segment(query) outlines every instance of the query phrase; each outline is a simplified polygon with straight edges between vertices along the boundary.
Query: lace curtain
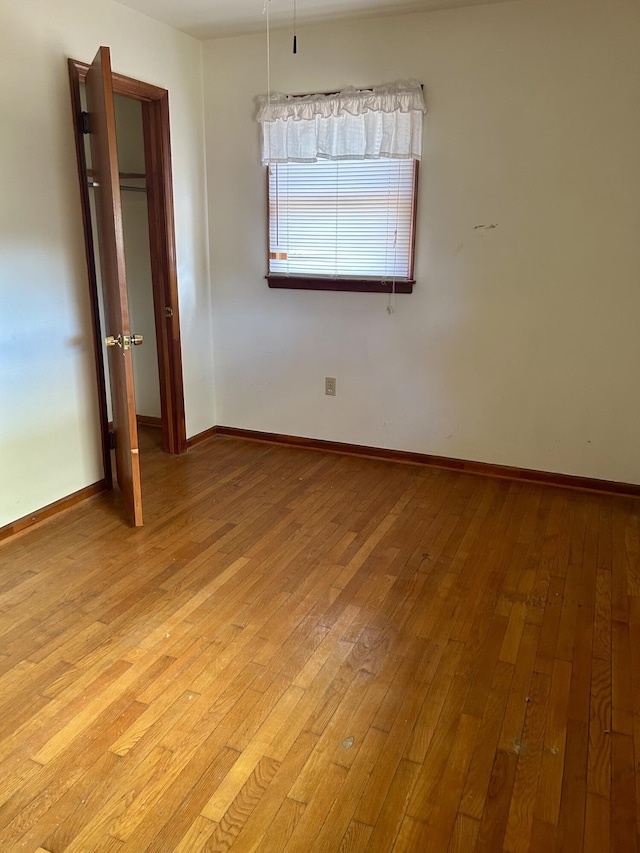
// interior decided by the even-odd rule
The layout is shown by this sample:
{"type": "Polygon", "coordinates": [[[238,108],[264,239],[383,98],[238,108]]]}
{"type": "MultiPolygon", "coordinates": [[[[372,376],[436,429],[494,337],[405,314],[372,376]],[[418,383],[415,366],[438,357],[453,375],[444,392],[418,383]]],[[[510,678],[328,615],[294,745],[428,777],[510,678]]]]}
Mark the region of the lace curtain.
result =
{"type": "Polygon", "coordinates": [[[423,115],[426,110],[422,88],[419,83],[401,81],[367,90],[357,90],[351,87],[333,95],[310,95],[299,97],[276,93],[269,98],[263,96],[258,99],[258,119],[262,127],[262,164],[294,162],[314,162],[318,159],[371,159],[386,158],[419,160],[421,156],[423,115]]]}

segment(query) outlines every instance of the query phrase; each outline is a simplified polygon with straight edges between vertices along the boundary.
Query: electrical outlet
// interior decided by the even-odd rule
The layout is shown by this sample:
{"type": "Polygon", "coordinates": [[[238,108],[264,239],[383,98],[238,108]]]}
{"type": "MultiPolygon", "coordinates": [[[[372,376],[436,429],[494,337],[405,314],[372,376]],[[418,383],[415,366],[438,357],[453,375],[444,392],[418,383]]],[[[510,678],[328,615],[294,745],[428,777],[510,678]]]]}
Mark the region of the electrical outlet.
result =
{"type": "Polygon", "coordinates": [[[336,377],[325,377],[325,395],[336,396],[336,377]]]}

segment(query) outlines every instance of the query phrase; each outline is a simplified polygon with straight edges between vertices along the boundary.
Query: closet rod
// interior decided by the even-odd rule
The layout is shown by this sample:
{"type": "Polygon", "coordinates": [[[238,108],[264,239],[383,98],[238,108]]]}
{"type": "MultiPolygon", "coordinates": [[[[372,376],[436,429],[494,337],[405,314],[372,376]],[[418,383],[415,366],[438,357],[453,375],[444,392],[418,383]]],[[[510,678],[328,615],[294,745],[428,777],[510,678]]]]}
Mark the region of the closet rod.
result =
{"type": "MultiPolygon", "coordinates": [[[[139,187],[124,185],[120,184],[120,189],[124,191],[129,191],[146,193],[148,188],[144,187],[139,187]]],[[[93,181],[89,181],[89,187],[93,188],[99,186],[98,182],[93,181]]]]}

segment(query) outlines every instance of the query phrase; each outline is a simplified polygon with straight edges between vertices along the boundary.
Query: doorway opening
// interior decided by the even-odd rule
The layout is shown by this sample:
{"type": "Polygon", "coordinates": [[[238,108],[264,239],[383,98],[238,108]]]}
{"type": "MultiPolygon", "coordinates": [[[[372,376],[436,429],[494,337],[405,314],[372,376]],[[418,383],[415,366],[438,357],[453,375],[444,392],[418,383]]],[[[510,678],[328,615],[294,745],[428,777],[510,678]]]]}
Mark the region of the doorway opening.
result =
{"type": "MultiPolygon", "coordinates": [[[[143,335],[145,346],[137,349],[134,361],[135,411],[141,424],[161,426],[163,451],[182,454],[187,449],[177,286],[169,125],[168,91],[115,73],[111,77],[116,119],[121,204],[133,344],[137,335],[143,335]]],[[[94,336],[94,352],[97,372],[105,481],[112,487],[110,416],[110,390],[107,371],[100,274],[92,220],[92,173],[90,148],[85,141],[90,130],[88,113],[83,104],[83,86],[90,66],[72,59],[68,62],[76,133],[76,148],[79,172],[94,336]]]]}
{"type": "MultiPolygon", "coordinates": [[[[142,111],[140,101],[115,93],[114,98],[122,221],[130,326],[135,335],[142,338],[143,345],[136,349],[133,364],[136,421],[138,426],[162,427],[162,413],[160,389],[150,240],[142,111]]],[[[88,167],[88,182],[94,240],[97,233],[93,174],[90,147],[85,137],[85,145],[88,167]]],[[[101,336],[104,341],[107,332],[103,322],[104,317],[101,275],[98,265],[97,274],[101,321],[101,336]]],[[[109,374],[105,362],[108,420],[112,420],[109,374]]],[[[86,111],[84,86],[80,86],[83,111],[86,111]]]]}

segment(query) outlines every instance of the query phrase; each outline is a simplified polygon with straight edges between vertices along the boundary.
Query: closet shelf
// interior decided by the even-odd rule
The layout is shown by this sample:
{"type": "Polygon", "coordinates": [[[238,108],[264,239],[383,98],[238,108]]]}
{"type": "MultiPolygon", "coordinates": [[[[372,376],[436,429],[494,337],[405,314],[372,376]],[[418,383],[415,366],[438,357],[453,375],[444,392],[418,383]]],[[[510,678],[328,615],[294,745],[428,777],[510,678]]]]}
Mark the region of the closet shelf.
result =
{"type": "MultiPolygon", "coordinates": [[[[146,173],[128,172],[120,172],[119,175],[120,179],[137,179],[146,180],[146,173]]],[[[87,177],[95,177],[96,173],[97,172],[93,169],[88,168],[87,171],[87,177]]]]}

